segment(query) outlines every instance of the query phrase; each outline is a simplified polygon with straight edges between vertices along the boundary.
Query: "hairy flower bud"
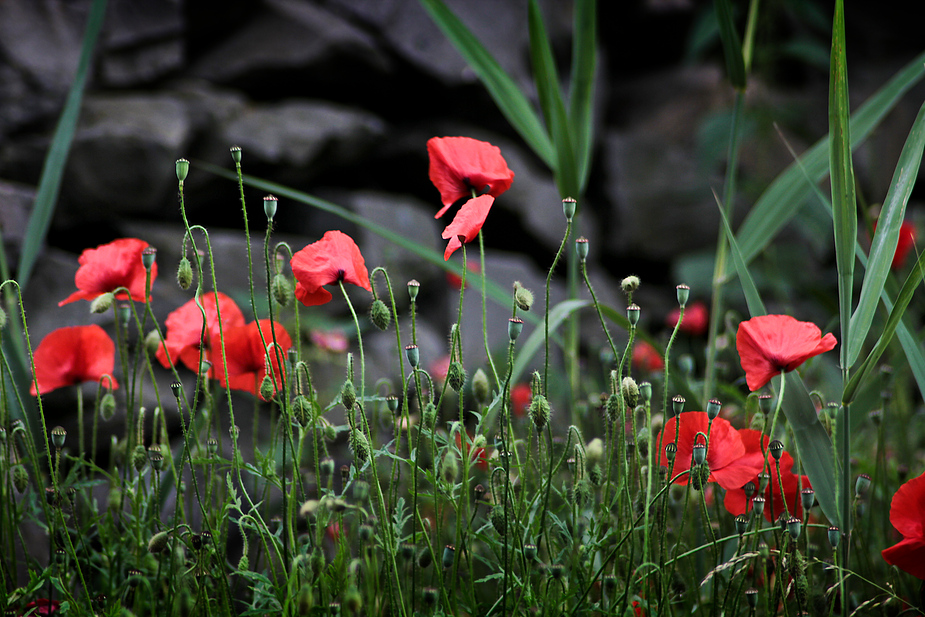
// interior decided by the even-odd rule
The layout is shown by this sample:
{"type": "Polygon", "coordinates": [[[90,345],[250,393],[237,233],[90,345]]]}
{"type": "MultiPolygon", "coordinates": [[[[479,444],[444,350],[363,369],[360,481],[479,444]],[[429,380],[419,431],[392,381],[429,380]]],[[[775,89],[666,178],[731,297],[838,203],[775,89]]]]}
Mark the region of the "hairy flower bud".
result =
{"type": "Polygon", "coordinates": [[[21,494],[25,492],[29,485],[29,478],[28,473],[23,465],[17,464],[12,469],[12,474],[13,484],[18,492],[21,494]]]}
{"type": "Polygon", "coordinates": [[[487,375],[483,369],[479,368],[474,374],[472,380],[472,390],[475,401],[480,405],[484,405],[488,401],[490,394],[490,386],[487,375]]]}
{"type": "Polygon", "coordinates": [[[622,291],[626,294],[631,294],[637,290],[640,284],[640,278],[634,275],[630,275],[622,279],[621,283],[621,287],[622,291]]]}
{"type": "Polygon", "coordinates": [[[365,434],[361,431],[357,429],[353,429],[349,440],[350,446],[355,458],[360,462],[365,462],[370,457],[370,446],[365,434]]]}
{"type": "Polygon", "coordinates": [[[185,255],[180,260],[177,271],[177,281],[180,288],[186,291],[192,285],[193,273],[190,262],[185,255]]]}
{"type": "Polygon", "coordinates": [[[532,400],[528,413],[531,420],[539,431],[546,426],[549,421],[551,413],[550,404],[544,395],[540,394],[535,394],[532,400]]]}
{"type": "Polygon", "coordinates": [[[627,405],[631,408],[635,408],[638,402],[639,396],[639,387],[632,377],[627,376],[622,379],[622,391],[623,397],[627,405]]]}
{"type": "Polygon", "coordinates": [[[375,326],[380,330],[383,331],[387,330],[391,322],[391,313],[386,305],[382,300],[377,298],[373,302],[370,307],[370,319],[375,326]]]}
{"type": "Polygon", "coordinates": [[[136,471],[140,472],[144,467],[148,460],[146,448],[142,445],[138,444],[134,449],[132,455],[132,464],[136,471]]]}
{"type": "Polygon", "coordinates": [[[534,301],[534,297],[532,292],[521,285],[519,281],[514,283],[514,302],[520,310],[526,311],[530,310],[534,301]]]}
{"type": "Polygon", "coordinates": [[[341,393],[341,400],[346,410],[350,411],[353,409],[356,402],[356,392],[352,380],[347,379],[343,385],[341,393]]]}
{"type": "Polygon", "coordinates": [[[293,289],[289,278],[279,272],[273,278],[271,286],[272,293],[276,303],[283,307],[288,306],[294,297],[293,289]]]}
{"type": "Polygon", "coordinates": [[[447,373],[447,381],[449,385],[454,391],[459,392],[465,384],[467,374],[462,364],[458,360],[450,363],[447,373]]]}
{"type": "Polygon", "coordinates": [[[459,473],[459,469],[458,460],[455,453],[449,448],[443,459],[441,467],[441,474],[444,481],[450,484],[455,484],[459,473]]]}
{"type": "Polygon", "coordinates": [[[147,549],[151,553],[159,553],[166,549],[169,540],[170,532],[168,531],[161,531],[150,538],[147,549]]]}
{"type": "Polygon", "coordinates": [[[108,292],[98,296],[91,302],[90,309],[91,312],[97,314],[106,313],[112,305],[114,301],[114,293],[108,292]]]}

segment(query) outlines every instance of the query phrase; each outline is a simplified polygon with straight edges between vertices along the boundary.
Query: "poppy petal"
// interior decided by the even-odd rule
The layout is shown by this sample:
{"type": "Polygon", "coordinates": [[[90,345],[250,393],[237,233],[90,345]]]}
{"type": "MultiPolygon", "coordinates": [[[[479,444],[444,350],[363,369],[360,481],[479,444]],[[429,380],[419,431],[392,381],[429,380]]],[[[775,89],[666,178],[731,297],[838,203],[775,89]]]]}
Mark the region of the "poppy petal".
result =
{"type": "MultiPolygon", "coordinates": [[[[121,287],[127,288],[130,294],[120,293],[116,295],[117,299],[125,299],[129,297],[134,301],[145,302],[145,296],[147,272],[142,262],[142,253],[149,246],[147,242],[134,238],[124,238],[93,248],[84,250],[78,260],[80,265],[75,276],[75,283],[78,290],[59,303],[59,307],[80,299],[91,300],[105,293],[112,292],[121,287]]],[[[157,277],[157,264],[153,263],[151,270],[151,282],[157,277]]]]}
{"type": "Polygon", "coordinates": [[[809,359],[834,348],[838,342],[830,332],[823,337],[819,328],[811,322],[801,322],[788,315],[764,315],[742,322],[739,326],[736,338],[736,345],[742,367],[746,374],[746,381],[751,392],[760,389],[781,371],[788,372],[793,370],[809,359]]]}
{"type": "Polygon", "coordinates": [[[476,238],[484,223],[494,201],[494,197],[487,195],[483,195],[466,202],[459,210],[453,220],[444,230],[442,234],[443,239],[449,240],[444,256],[447,261],[456,250],[461,247],[463,242],[460,238],[464,238],[465,243],[470,242],[476,238]]]}
{"type": "Polygon", "coordinates": [[[297,280],[296,297],[307,306],[323,304],[333,298],[329,292],[322,290],[323,286],[344,281],[371,291],[368,272],[363,256],[353,239],[338,230],[330,230],[319,240],[305,247],[293,255],[291,262],[293,273],[297,280]],[[319,294],[319,289],[325,293],[319,294]]]}
{"type": "Polygon", "coordinates": [[[510,187],[515,174],[509,169],[498,147],[485,142],[466,137],[433,137],[426,143],[429,156],[429,177],[440,193],[443,206],[434,217],[439,218],[455,203],[464,198],[472,197],[473,193],[479,194],[484,192],[496,198],[510,187]]]}

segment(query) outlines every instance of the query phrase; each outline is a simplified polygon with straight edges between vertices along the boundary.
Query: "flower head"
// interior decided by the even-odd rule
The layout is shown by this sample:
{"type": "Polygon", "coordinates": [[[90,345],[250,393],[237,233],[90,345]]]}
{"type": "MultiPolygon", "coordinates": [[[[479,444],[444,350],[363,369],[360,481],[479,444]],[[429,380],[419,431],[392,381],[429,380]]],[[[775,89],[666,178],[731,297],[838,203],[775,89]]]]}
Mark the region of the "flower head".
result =
{"type": "Polygon", "coordinates": [[[529,383],[521,382],[512,387],[510,394],[512,412],[515,417],[521,417],[525,416],[532,401],[532,389],[529,383]]]}
{"type": "MultiPolygon", "coordinates": [[[[695,337],[703,336],[707,331],[709,324],[707,305],[701,301],[694,301],[685,308],[683,319],[679,328],[680,331],[695,337]]],[[[670,328],[674,328],[681,317],[679,307],[676,307],[666,318],[666,326],[670,328]]]]}
{"type": "Polygon", "coordinates": [[[749,389],[755,391],[767,384],[777,373],[792,371],[809,359],[834,348],[837,342],[833,334],[829,333],[823,337],[819,328],[813,323],[799,321],[789,315],[765,315],[742,322],[739,326],[736,338],[736,345],[749,389]]]}
{"type": "Polygon", "coordinates": [[[40,598],[26,605],[24,614],[34,616],[45,616],[57,614],[59,611],[60,601],[56,600],[49,600],[44,598],[40,598]]]}
{"type": "Polygon", "coordinates": [[[462,246],[463,242],[469,243],[476,238],[484,223],[494,201],[494,197],[490,195],[482,195],[464,203],[457,213],[453,220],[444,230],[442,234],[443,239],[449,240],[444,256],[447,261],[453,253],[462,246]]]}
{"type": "MultiPolygon", "coordinates": [[[[228,385],[231,389],[247,391],[255,395],[259,394],[261,384],[268,373],[268,368],[272,366],[272,378],[274,382],[274,391],[279,392],[282,388],[282,379],[285,370],[283,361],[293,341],[280,323],[274,323],[272,329],[268,318],[257,322],[226,328],[224,332],[225,356],[227,360],[228,385]]],[[[225,371],[220,350],[221,342],[216,334],[212,336],[210,360],[214,363],[210,374],[219,380],[220,385],[224,387],[226,383],[225,371]]]]}
{"type": "MultiPolygon", "coordinates": [[[[739,432],[725,419],[718,417],[710,423],[706,412],[698,411],[682,412],[668,421],[659,437],[658,450],[661,465],[668,466],[669,462],[665,450],[665,445],[677,442],[677,449],[671,474],[675,476],[690,469],[695,444],[707,444],[706,462],[710,471],[708,481],[716,482],[725,489],[739,488],[758,474],[762,467],[761,462],[745,457],[747,450],[739,432]],[[702,436],[709,434],[709,442],[702,436]]],[[[676,479],[675,483],[685,485],[689,480],[689,474],[676,479]]]]}
{"type": "Polygon", "coordinates": [[[353,239],[338,230],[332,230],[325,233],[321,239],[294,254],[291,260],[292,271],[297,280],[295,295],[305,306],[312,306],[328,303],[333,295],[322,286],[344,281],[358,286],[369,291],[371,287],[365,261],[353,239]]]}
{"type": "Polygon", "coordinates": [[[484,193],[496,197],[506,191],[512,184],[514,174],[508,167],[498,147],[485,142],[466,137],[434,137],[427,141],[427,148],[430,160],[429,177],[440,193],[443,206],[434,217],[440,218],[449,207],[461,199],[472,197],[473,193],[484,193]]]}
{"type": "Polygon", "coordinates": [[[882,556],[886,562],[920,579],[925,580],[925,473],[907,482],[900,487],[893,497],[890,512],[890,521],[894,527],[903,537],[902,541],[882,551],[882,556]]]}
{"type": "MultiPolygon", "coordinates": [[[[75,283],[78,290],[59,303],[59,307],[81,299],[91,300],[122,287],[129,289],[129,295],[122,292],[115,295],[117,299],[124,300],[130,297],[133,301],[145,301],[146,271],[142,261],[142,253],[149,245],[144,241],[133,238],[122,238],[96,248],[84,250],[79,259],[80,266],[75,276],[75,283]]],[[[157,264],[153,263],[151,270],[152,283],[157,274],[157,264]]]]}
{"type": "MultiPolygon", "coordinates": [[[[89,381],[97,382],[105,376],[111,376],[114,368],[115,346],[109,335],[99,325],[90,325],[59,328],[48,334],[37,347],[34,354],[35,370],[35,378],[30,388],[31,394],[35,396],[39,392],[45,394],[56,389],[89,381]]],[[[112,388],[119,387],[113,378],[110,384],[112,388]]]]}
{"type": "Polygon", "coordinates": [[[639,341],[633,346],[632,362],[636,367],[643,371],[650,372],[661,370],[664,368],[664,361],[661,355],[654,346],[645,341],[639,341]]]}
{"type": "Polygon", "coordinates": [[[218,292],[218,305],[215,293],[207,293],[200,296],[201,311],[195,300],[191,300],[169,314],[165,322],[166,328],[166,339],[155,355],[166,369],[180,362],[191,370],[198,373],[200,369],[200,353],[205,359],[209,358],[209,346],[213,337],[219,334],[219,313],[222,324],[226,331],[230,328],[244,325],[245,321],[242,311],[231,298],[223,293],[218,292]],[[205,311],[205,332],[203,337],[203,320],[202,311],[205,311]]]}
{"type": "MultiPolygon", "coordinates": [[[[770,476],[767,488],[762,496],[765,500],[764,517],[772,524],[785,511],[784,500],[786,499],[786,509],[790,516],[803,517],[800,502],[801,489],[812,488],[808,476],[799,476],[793,473],[794,460],[790,454],[784,451],[780,459],[780,482],[775,471],[777,463],[768,452],[769,437],[754,429],[740,429],[739,433],[746,448],[746,453],[741,460],[751,464],[756,464],[763,469],[765,458],[768,462],[767,470],[770,476]]],[[[728,512],[735,516],[746,513],[749,509],[749,501],[743,488],[731,488],[726,491],[724,505],[728,512]]],[[[756,487],[761,485],[757,474],[746,482],[753,482],[756,487]]]]}

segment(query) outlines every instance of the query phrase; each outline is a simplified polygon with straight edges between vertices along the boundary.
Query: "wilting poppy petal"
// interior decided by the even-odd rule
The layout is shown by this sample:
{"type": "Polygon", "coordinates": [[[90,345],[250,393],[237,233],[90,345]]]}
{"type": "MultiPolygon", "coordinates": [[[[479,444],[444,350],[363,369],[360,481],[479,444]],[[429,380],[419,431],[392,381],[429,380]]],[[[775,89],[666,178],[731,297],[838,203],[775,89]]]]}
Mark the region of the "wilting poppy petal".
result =
{"type": "MultiPolygon", "coordinates": [[[[75,284],[79,290],[58,304],[61,306],[81,299],[92,300],[105,293],[112,292],[121,287],[127,288],[132,300],[141,302],[145,301],[146,271],[142,262],[142,253],[149,245],[144,241],[133,238],[124,238],[90,249],[85,249],[79,258],[80,266],[75,276],[75,284]]],[[[158,273],[156,262],[151,269],[152,283],[158,273]]],[[[128,296],[124,293],[118,293],[116,299],[125,300],[128,296]]]]}
{"type": "Polygon", "coordinates": [[[895,529],[905,537],[897,544],[882,551],[883,558],[889,563],[920,579],[925,580],[925,473],[905,483],[898,489],[893,498],[890,513],[890,520],[895,529]]]}
{"type": "Polygon", "coordinates": [[[336,230],[332,230],[325,233],[321,239],[294,254],[291,260],[291,266],[297,281],[295,293],[297,299],[307,306],[324,304],[331,300],[332,296],[323,286],[344,281],[371,291],[368,271],[363,257],[354,241],[348,235],[336,230]]]}
{"type": "Polygon", "coordinates": [[[782,371],[787,372],[792,371],[809,359],[834,348],[837,342],[833,334],[829,333],[823,337],[819,328],[813,323],[799,321],[789,315],[766,315],[752,318],[740,324],[736,335],[736,346],[749,388],[752,392],[761,388],[782,371]]]}
{"type": "MultiPolygon", "coordinates": [[[[710,437],[706,460],[710,470],[708,481],[716,482],[725,489],[741,487],[761,470],[760,462],[743,458],[746,453],[746,448],[737,430],[726,420],[720,417],[714,419],[711,426],[707,413],[700,411],[689,411],[669,419],[659,436],[658,447],[660,465],[668,467],[669,463],[665,450],[667,444],[677,442],[677,449],[672,470],[672,477],[690,469],[695,443],[706,443],[701,433],[710,437]]],[[[689,474],[677,479],[675,483],[685,485],[689,480],[689,474]]]]}
{"type": "MultiPolygon", "coordinates": [[[[60,328],[48,334],[37,347],[34,354],[35,370],[35,378],[29,389],[33,396],[39,391],[44,394],[58,388],[79,384],[86,381],[98,381],[105,375],[111,376],[114,368],[115,346],[109,335],[99,325],[90,325],[60,328]]],[[[113,378],[111,384],[113,389],[119,386],[113,378]]],[[[109,385],[108,378],[104,385],[109,385]]]]}
{"type": "Polygon", "coordinates": [[[440,193],[443,206],[434,217],[440,218],[449,207],[461,199],[484,193],[496,197],[506,191],[512,184],[514,174],[508,167],[498,147],[485,142],[466,137],[433,137],[426,143],[429,156],[429,177],[440,193]]]}
{"type": "Polygon", "coordinates": [[[218,307],[216,308],[215,294],[210,292],[200,296],[202,311],[196,304],[195,300],[191,300],[169,314],[165,322],[166,328],[165,343],[157,350],[156,357],[166,369],[180,361],[192,371],[199,373],[201,347],[205,347],[204,357],[208,358],[208,345],[212,337],[220,332],[218,316],[220,312],[223,326],[227,329],[244,325],[245,321],[242,311],[230,297],[218,291],[218,307]],[[203,322],[202,309],[205,313],[206,329],[204,339],[202,330],[203,322]],[[168,351],[170,360],[168,363],[168,351]]]}
{"type": "Polygon", "coordinates": [[[443,239],[449,240],[444,256],[447,261],[453,253],[462,246],[463,241],[467,243],[476,238],[484,223],[494,201],[494,197],[487,195],[483,195],[466,202],[459,210],[453,220],[444,230],[442,234],[443,239]]]}
{"type": "MultiPolygon", "coordinates": [[[[265,319],[240,326],[224,329],[224,350],[227,361],[228,384],[231,389],[247,391],[258,396],[262,381],[267,374],[268,356],[272,358],[273,374],[276,392],[282,388],[282,377],[284,373],[284,365],[280,360],[285,360],[286,354],[292,345],[292,341],[282,324],[274,323],[274,328],[270,329],[270,320],[265,319]],[[274,350],[274,332],[278,351],[274,350]]],[[[209,357],[212,364],[211,375],[218,380],[221,386],[225,386],[225,370],[222,362],[221,343],[216,333],[212,338],[210,345],[212,350],[209,357]]]]}

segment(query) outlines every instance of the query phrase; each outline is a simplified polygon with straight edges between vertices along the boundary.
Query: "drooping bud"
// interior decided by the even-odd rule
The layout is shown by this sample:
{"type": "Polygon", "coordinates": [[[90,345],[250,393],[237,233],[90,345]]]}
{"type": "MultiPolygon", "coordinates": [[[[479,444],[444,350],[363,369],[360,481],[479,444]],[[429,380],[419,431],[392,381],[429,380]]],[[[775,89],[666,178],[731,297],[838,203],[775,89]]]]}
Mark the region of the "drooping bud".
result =
{"type": "Polygon", "coordinates": [[[373,302],[370,307],[370,319],[375,326],[380,330],[383,331],[387,330],[391,322],[391,313],[386,305],[382,300],[377,298],[373,302]]]}
{"type": "Polygon", "coordinates": [[[113,292],[106,292],[93,299],[90,306],[91,313],[98,314],[104,313],[109,310],[113,303],[115,298],[113,292]]]}
{"type": "Polygon", "coordinates": [[[490,386],[487,375],[483,369],[479,368],[474,374],[472,380],[472,390],[474,398],[477,404],[483,405],[488,401],[490,394],[490,386]]]}
{"type": "Polygon", "coordinates": [[[170,535],[170,531],[161,531],[150,538],[147,548],[150,553],[159,553],[166,549],[170,535]]]}
{"type": "Polygon", "coordinates": [[[293,289],[289,278],[279,272],[272,278],[271,288],[275,301],[282,307],[288,306],[294,297],[293,289]]]}
{"type": "Polygon", "coordinates": [[[370,446],[365,434],[361,431],[357,429],[352,429],[349,442],[355,458],[360,462],[365,462],[370,457],[370,446]]]}
{"type": "Polygon", "coordinates": [[[519,281],[514,283],[514,301],[518,308],[523,311],[529,311],[531,308],[534,301],[534,297],[532,292],[521,285],[519,281]]]}
{"type": "Polygon", "coordinates": [[[430,430],[434,430],[437,416],[437,409],[434,403],[431,402],[426,405],[422,415],[422,422],[424,427],[430,430]]]}
{"type": "Polygon", "coordinates": [[[190,262],[186,256],[182,256],[178,265],[177,274],[177,283],[181,289],[186,290],[191,286],[193,277],[193,271],[190,262]]]}
{"type": "Polygon", "coordinates": [[[148,460],[146,448],[142,445],[138,444],[134,449],[132,455],[132,464],[136,471],[140,472],[146,464],[148,460]]]}
{"type": "Polygon", "coordinates": [[[458,360],[450,363],[447,372],[447,383],[454,391],[459,392],[463,387],[467,377],[467,373],[462,364],[458,360]]]}
{"type": "Polygon", "coordinates": [[[21,494],[25,492],[29,485],[29,478],[28,473],[22,464],[17,464],[12,469],[12,474],[13,484],[17,491],[21,494]]]}
{"type": "Polygon", "coordinates": [[[458,477],[459,471],[458,459],[452,449],[447,449],[441,467],[441,474],[444,481],[450,484],[455,484],[458,477]]]}

